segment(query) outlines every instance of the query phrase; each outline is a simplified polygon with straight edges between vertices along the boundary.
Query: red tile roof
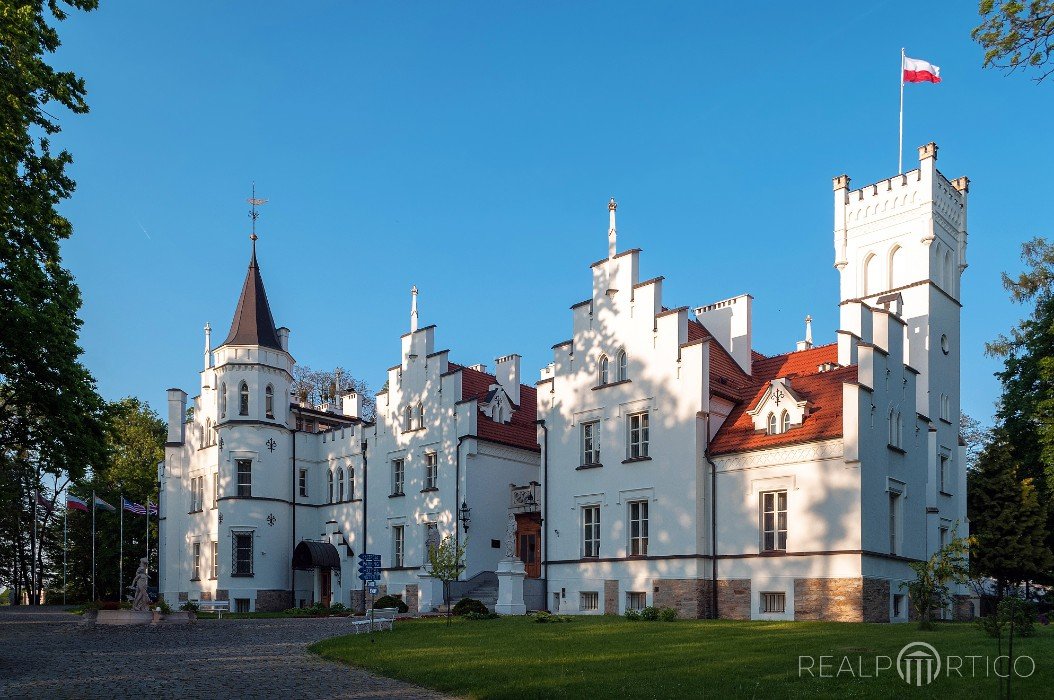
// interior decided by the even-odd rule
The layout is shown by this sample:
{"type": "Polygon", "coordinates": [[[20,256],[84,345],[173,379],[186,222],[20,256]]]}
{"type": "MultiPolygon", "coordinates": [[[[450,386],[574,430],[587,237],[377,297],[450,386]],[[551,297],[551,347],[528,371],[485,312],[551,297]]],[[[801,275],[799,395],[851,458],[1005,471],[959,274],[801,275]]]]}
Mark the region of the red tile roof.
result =
{"type": "MultiPolygon", "coordinates": [[[[536,388],[521,384],[519,408],[515,410],[509,423],[504,424],[495,422],[483,413],[477,413],[477,438],[539,452],[540,447],[537,441],[537,405],[536,388]]],[[[491,385],[497,383],[495,376],[491,374],[449,363],[449,371],[460,371],[462,379],[462,400],[483,400],[487,395],[491,385]]]]}
{"type": "Polygon", "coordinates": [[[726,395],[730,398],[739,398],[744,390],[748,388],[754,383],[751,377],[747,375],[716,338],[698,321],[689,319],[688,324],[688,342],[710,339],[710,370],[711,390],[726,395]]]}
{"type": "Polygon", "coordinates": [[[737,404],[710,444],[711,454],[725,454],[842,437],[843,432],[842,384],[857,381],[857,366],[841,367],[822,372],[817,371],[821,364],[837,362],[837,344],[833,344],[767,358],[755,356],[753,367],[753,384],[745,398],[737,404]],[[753,419],[746,411],[758,405],[773,378],[791,378],[792,389],[809,402],[809,412],[801,426],[795,427],[784,433],[771,435],[755,429],[753,419]]]}

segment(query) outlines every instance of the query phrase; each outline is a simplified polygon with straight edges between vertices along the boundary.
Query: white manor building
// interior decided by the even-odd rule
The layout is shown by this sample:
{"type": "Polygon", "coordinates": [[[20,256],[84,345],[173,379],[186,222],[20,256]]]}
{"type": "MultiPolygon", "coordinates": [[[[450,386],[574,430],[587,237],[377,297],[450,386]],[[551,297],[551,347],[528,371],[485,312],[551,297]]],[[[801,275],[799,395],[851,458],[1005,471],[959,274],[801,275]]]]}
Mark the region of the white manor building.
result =
{"type": "MultiPolygon", "coordinates": [[[[498,358],[493,371],[455,364],[434,347],[435,326],[418,328],[415,288],[409,327],[371,423],[360,417],[361,396],[340,390],[338,403],[309,407],[290,397],[293,364],[287,328],[275,328],[254,252],[228,338],[213,350],[207,330],[200,392],[187,419],[185,392],[169,390],[169,441],[161,470],[160,590],[170,601],[228,599],[233,609],[261,610],[322,603],[363,606],[356,554],[382,554],[382,592],[401,596],[413,611],[434,609],[440,590],[422,568],[430,529],[467,543],[466,571],[452,592],[481,598],[493,608],[497,567],[508,522],[515,520],[516,553],[525,564],[527,608],[586,614],[615,614],[649,605],[676,607],[683,617],[907,621],[910,562],[928,557],[956,530],[967,532],[965,460],[959,436],[960,280],[965,266],[967,177],[949,181],[936,168],[937,146],[919,148],[919,168],[853,191],[846,175],[834,179],[835,265],[840,275],[840,328],[831,343],[813,345],[811,324],[792,352],[767,357],[752,348],[752,298],[745,294],[698,307],[666,305],[661,277],[639,280],[640,249],[617,251],[615,201],[611,200],[607,257],[593,264],[590,296],[572,306],[571,339],[557,344],[536,388],[521,384],[519,355],[498,358]]],[[[947,615],[972,615],[966,594],[947,615]]]]}

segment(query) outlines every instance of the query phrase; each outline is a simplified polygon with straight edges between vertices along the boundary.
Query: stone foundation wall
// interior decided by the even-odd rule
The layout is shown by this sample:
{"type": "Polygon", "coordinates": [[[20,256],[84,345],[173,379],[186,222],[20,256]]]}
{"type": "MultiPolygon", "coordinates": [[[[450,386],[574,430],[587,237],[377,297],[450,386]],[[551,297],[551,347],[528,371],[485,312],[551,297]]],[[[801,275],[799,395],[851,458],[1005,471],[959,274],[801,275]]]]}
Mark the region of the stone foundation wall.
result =
{"type": "Polygon", "coordinates": [[[255,605],[255,610],[259,612],[278,612],[293,607],[293,592],[288,590],[258,590],[255,605]]]}
{"type": "Polygon", "coordinates": [[[677,610],[679,617],[687,619],[701,619],[707,616],[709,612],[709,599],[710,581],[699,579],[654,579],[653,606],[658,607],[668,607],[677,610]]]}
{"type": "Polygon", "coordinates": [[[718,615],[721,619],[746,620],[751,619],[751,579],[719,579],[717,583],[718,615]]]}
{"type": "Polygon", "coordinates": [[[605,580],[604,585],[604,614],[611,615],[619,615],[619,580],[605,580]]]}
{"type": "Polygon", "coordinates": [[[955,595],[953,598],[952,613],[953,611],[953,620],[958,621],[972,621],[975,617],[975,609],[973,601],[971,597],[966,595],[955,595]]]}
{"type": "Polygon", "coordinates": [[[794,581],[794,607],[796,620],[816,620],[854,622],[861,622],[864,618],[864,585],[862,578],[801,578],[794,581]]]}
{"type": "Polygon", "coordinates": [[[408,612],[412,614],[417,614],[419,611],[419,589],[418,584],[407,584],[404,589],[403,600],[408,605],[408,612]]]}
{"type": "Polygon", "coordinates": [[[217,589],[215,599],[217,601],[229,601],[229,589],[217,589]]]}
{"type": "Polygon", "coordinates": [[[891,610],[890,583],[889,579],[863,578],[862,603],[863,621],[868,622],[890,622],[891,610]]]}

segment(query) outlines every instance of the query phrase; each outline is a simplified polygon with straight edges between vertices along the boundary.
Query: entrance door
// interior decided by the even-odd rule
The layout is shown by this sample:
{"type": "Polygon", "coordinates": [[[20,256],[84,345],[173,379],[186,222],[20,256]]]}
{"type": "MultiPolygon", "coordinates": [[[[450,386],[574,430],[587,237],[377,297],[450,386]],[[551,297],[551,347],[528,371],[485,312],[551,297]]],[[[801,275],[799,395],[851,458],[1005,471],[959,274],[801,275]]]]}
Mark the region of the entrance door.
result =
{"type": "Polygon", "coordinates": [[[328,567],[320,567],[319,572],[321,579],[321,592],[320,599],[323,606],[330,607],[332,596],[332,582],[331,569],[328,567]]]}
{"type": "Polygon", "coordinates": [[[517,556],[523,561],[527,578],[539,578],[541,571],[541,524],[539,515],[535,513],[516,514],[517,526],[517,556]]]}

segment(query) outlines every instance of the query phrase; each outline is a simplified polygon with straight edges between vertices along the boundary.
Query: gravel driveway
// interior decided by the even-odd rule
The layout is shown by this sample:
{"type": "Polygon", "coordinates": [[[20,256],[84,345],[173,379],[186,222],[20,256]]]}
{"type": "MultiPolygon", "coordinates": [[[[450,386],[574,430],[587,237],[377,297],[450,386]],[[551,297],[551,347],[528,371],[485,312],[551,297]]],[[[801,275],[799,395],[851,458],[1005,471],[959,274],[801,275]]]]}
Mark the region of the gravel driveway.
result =
{"type": "Polygon", "coordinates": [[[55,607],[0,607],[0,697],[65,698],[290,698],[436,698],[443,697],[425,689],[319,659],[305,650],[308,644],[348,632],[347,621],[339,618],[287,619],[203,620],[191,625],[85,627],[80,618],[55,607]]]}

